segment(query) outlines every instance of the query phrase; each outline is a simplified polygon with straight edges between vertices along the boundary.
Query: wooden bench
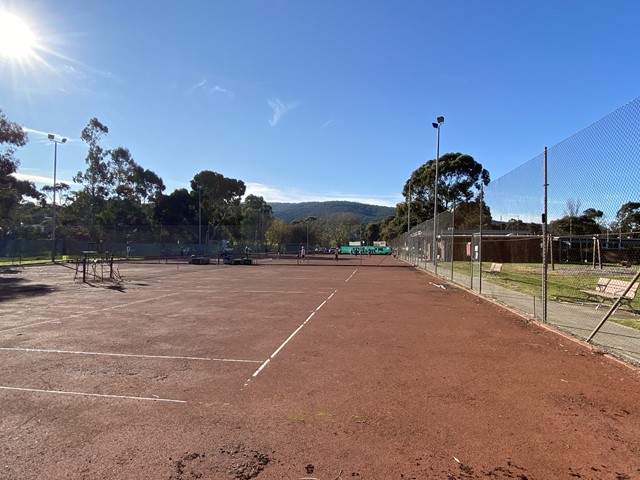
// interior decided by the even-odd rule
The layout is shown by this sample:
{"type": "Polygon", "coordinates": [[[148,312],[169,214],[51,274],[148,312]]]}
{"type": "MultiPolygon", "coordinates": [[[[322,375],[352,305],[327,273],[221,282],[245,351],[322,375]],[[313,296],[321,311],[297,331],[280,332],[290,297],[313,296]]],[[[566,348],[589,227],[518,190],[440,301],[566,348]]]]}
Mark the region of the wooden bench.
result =
{"type": "Polygon", "coordinates": [[[492,274],[499,275],[501,272],[503,265],[502,263],[492,263],[490,268],[488,271],[489,274],[492,274]]]}
{"type": "Polygon", "coordinates": [[[625,304],[629,307],[631,302],[635,297],[640,284],[634,283],[624,296],[622,295],[629,286],[631,282],[601,277],[596,284],[596,288],[592,290],[586,289],[582,289],[581,292],[587,294],[587,299],[596,299],[598,302],[596,309],[606,301],[615,302],[617,299],[622,298],[620,304],[625,304]]]}

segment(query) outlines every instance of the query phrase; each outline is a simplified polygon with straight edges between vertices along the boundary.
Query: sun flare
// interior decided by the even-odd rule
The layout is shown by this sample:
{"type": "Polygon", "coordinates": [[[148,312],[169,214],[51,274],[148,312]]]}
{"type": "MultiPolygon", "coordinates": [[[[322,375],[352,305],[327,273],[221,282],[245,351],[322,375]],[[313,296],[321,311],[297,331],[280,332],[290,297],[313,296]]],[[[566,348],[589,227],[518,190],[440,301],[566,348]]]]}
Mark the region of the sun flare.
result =
{"type": "Polygon", "coordinates": [[[4,57],[12,59],[20,59],[28,57],[32,55],[36,46],[36,38],[26,23],[18,17],[10,13],[0,11],[0,57],[4,57]]]}

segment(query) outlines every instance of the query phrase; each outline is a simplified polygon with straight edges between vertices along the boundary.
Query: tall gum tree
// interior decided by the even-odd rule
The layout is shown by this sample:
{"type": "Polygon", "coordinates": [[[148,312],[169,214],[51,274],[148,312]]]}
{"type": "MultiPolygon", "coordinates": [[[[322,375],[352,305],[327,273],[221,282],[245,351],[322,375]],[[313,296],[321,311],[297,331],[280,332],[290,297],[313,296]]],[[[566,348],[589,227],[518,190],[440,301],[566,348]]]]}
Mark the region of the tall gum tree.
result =
{"type": "MultiPolygon", "coordinates": [[[[457,152],[443,154],[438,161],[437,213],[444,211],[454,204],[472,201],[482,186],[489,184],[490,180],[489,172],[471,156],[457,152]]],[[[405,184],[402,192],[405,198],[410,199],[412,225],[423,222],[433,217],[435,194],[436,160],[432,159],[428,161],[415,170],[405,184]]],[[[397,216],[403,218],[406,226],[407,205],[399,204],[397,208],[397,216]]]]}
{"type": "Polygon", "coordinates": [[[104,203],[110,191],[111,182],[108,164],[106,159],[110,151],[104,149],[100,143],[102,139],[108,132],[108,128],[94,117],[81,132],[81,138],[88,146],[88,153],[85,160],[87,167],[84,172],[80,171],[73,177],[74,182],[82,185],[82,189],[76,196],[75,201],[80,203],[87,204],[84,210],[88,215],[88,221],[92,228],[95,226],[96,217],[96,213],[104,203]]]}
{"type": "Polygon", "coordinates": [[[4,219],[8,220],[15,207],[22,199],[25,196],[35,199],[39,199],[43,196],[37,191],[33,182],[18,179],[13,175],[18,171],[19,161],[14,155],[17,148],[25,145],[28,141],[28,135],[19,125],[9,120],[1,109],[0,111],[0,222],[4,219]]]}
{"type": "Polygon", "coordinates": [[[224,175],[208,170],[197,173],[191,181],[192,194],[195,198],[197,203],[199,197],[203,212],[205,212],[213,229],[213,238],[218,234],[224,224],[239,226],[241,216],[240,205],[241,199],[246,190],[246,186],[243,181],[225,177],[224,175]]]}
{"type": "Polygon", "coordinates": [[[273,212],[272,207],[265,202],[263,197],[254,195],[247,195],[241,205],[242,221],[241,219],[242,234],[245,239],[250,240],[256,249],[262,249],[265,243],[265,235],[270,226],[273,221],[273,212]]]}

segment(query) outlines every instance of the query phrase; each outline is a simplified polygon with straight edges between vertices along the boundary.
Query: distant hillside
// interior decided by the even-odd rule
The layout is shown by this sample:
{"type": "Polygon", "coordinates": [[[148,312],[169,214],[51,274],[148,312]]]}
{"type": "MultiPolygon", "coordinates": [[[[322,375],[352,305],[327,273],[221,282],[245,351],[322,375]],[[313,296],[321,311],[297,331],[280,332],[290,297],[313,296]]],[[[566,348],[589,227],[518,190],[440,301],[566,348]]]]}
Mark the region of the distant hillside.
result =
{"type": "Polygon", "coordinates": [[[268,204],[272,207],[275,217],[283,220],[288,223],[311,216],[320,217],[338,213],[349,213],[357,215],[364,224],[373,223],[377,222],[387,217],[395,215],[395,208],[347,201],[327,201],[323,202],[280,203],[276,202],[268,204]]]}

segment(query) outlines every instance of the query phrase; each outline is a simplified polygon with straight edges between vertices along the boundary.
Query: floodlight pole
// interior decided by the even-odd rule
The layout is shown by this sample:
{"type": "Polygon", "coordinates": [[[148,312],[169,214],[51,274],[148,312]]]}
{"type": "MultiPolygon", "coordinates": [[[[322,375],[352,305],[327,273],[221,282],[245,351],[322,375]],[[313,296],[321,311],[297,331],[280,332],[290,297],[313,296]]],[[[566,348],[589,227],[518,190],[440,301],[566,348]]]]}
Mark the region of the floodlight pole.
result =
{"type": "Polygon", "coordinates": [[[410,235],[411,225],[410,227],[411,215],[411,187],[412,189],[411,177],[409,180],[409,185],[408,194],[407,199],[408,197],[407,206],[407,231],[408,235],[410,235]]]}
{"type": "Polygon", "coordinates": [[[432,123],[432,125],[437,131],[437,151],[435,167],[434,197],[433,233],[433,262],[437,273],[437,212],[439,169],[439,164],[440,132],[440,127],[443,122],[445,117],[441,116],[437,118],[437,122],[432,123]]]}
{"type": "Polygon", "coordinates": [[[54,134],[48,134],[48,139],[54,141],[54,158],[53,181],[53,200],[52,204],[53,208],[52,217],[52,244],[51,261],[55,263],[56,251],[56,200],[57,180],[56,176],[57,170],[57,147],[58,143],[64,143],[68,140],[63,137],[60,141],[56,140],[56,139],[54,134]]]}
{"type": "Polygon", "coordinates": [[[20,227],[19,246],[19,263],[21,266],[22,262],[22,247],[23,235],[23,231],[24,223],[22,222],[20,222],[20,227]]]}
{"type": "Polygon", "coordinates": [[[548,257],[548,204],[548,173],[547,169],[548,163],[548,151],[546,146],[544,149],[544,164],[543,168],[544,182],[543,188],[544,194],[544,199],[542,218],[543,235],[542,244],[543,275],[542,282],[542,323],[547,323],[547,303],[548,291],[547,293],[548,267],[549,260],[548,257]]]}
{"type": "Polygon", "coordinates": [[[198,184],[198,193],[199,203],[198,228],[199,226],[198,232],[198,236],[199,254],[202,254],[201,239],[201,225],[202,227],[201,220],[201,196],[202,186],[198,184]]]}

